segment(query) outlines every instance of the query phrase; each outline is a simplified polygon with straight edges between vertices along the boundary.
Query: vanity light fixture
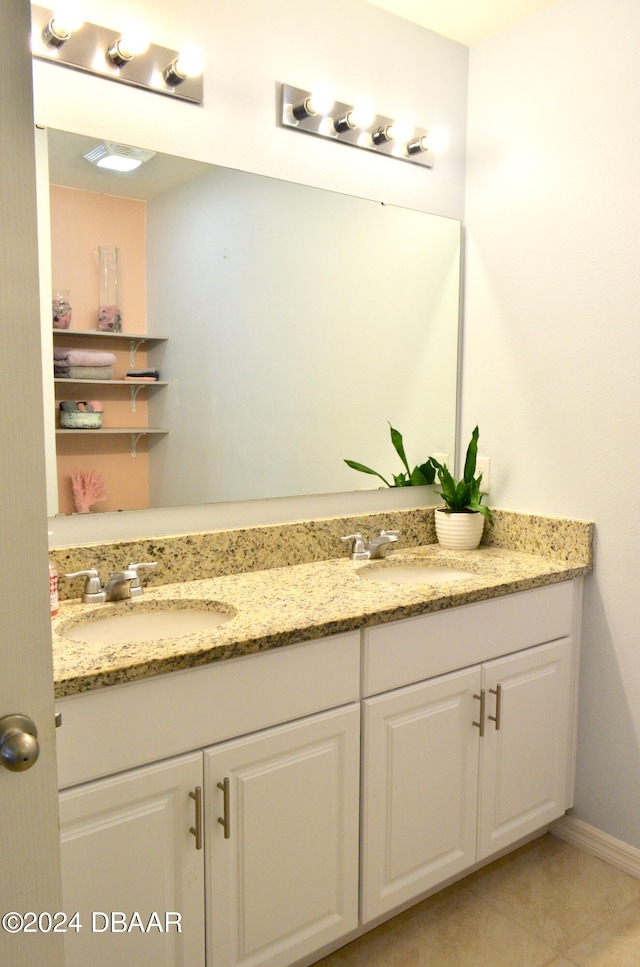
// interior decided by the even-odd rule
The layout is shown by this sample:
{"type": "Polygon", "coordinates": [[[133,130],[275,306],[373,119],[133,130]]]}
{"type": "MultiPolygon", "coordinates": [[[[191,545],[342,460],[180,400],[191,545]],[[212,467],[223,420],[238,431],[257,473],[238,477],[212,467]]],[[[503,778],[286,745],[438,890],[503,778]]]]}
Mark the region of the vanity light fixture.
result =
{"type": "Polygon", "coordinates": [[[341,102],[321,103],[317,94],[281,83],[279,90],[281,101],[279,119],[282,126],[365,149],[430,168],[434,167],[436,150],[444,145],[443,137],[435,138],[436,132],[417,128],[411,123],[401,118],[392,119],[378,114],[369,106],[354,106],[341,102]]]}
{"type": "Polygon", "coordinates": [[[61,0],[60,8],[53,10],[35,5],[31,5],[32,25],[32,54],[34,59],[46,61],[154,92],[199,104],[203,102],[203,84],[202,75],[204,60],[202,53],[186,47],[181,52],[149,43],[147,32],[141,25],[117,31],[85,21],[77,14],[78,4],[74,2],[75,18],[71,16],[70,6],[71,0],[61,0]]]}
{"type": "Polygon", "coordinates": [[[84,158],[98,167],[120,172],[131,172],[154,157],[155,152],[112,142],[102,142],[94,148],[84,154],[84,158]]]}

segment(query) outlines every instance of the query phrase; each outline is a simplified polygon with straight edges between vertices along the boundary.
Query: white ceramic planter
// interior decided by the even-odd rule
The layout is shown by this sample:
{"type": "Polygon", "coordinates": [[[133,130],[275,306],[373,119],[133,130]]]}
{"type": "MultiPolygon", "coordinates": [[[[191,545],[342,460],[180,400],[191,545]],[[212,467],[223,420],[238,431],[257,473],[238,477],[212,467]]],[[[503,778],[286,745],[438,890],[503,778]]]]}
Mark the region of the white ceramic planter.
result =
{"type": "Polygon", "coordinates": [[[434,513],[436,534],[440,545],[445,548],[455,550],[468,550],[477,548],[482,536],[484,525],[484,516],[478,512],[460,513],[446,513],[443,509],[437,508],[434,513]]]}

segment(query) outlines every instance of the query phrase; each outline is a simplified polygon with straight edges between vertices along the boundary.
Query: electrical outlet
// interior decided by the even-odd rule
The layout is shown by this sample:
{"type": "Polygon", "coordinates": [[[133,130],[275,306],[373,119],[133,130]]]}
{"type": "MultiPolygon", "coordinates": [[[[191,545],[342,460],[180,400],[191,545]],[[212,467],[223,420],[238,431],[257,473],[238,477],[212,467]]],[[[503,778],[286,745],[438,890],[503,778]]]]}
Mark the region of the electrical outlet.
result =
{"type": "Polygon", "coordinates": [[[476,463],[476,473],[482,472],[482,481],[481,488],[483,493],[488,493],[490,490],[491,466],[491,462],[490,458],[478,455],[476,463]]]}

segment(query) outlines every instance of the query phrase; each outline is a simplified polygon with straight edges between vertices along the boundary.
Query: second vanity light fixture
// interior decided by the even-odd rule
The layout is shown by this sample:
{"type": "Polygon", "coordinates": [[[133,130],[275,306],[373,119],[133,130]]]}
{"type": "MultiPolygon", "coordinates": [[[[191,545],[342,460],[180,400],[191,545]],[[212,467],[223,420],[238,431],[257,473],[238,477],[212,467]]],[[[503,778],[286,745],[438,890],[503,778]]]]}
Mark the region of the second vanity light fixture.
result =
{"type": "Polygon", "coordinates": [[[411,123],[402,119],[391,119],[378,114],[368,105],[351,105],[333,100],[331,95],[321,92],[309,92],[289,85],[281,84],[281,124],[287,127],[381,153],[394,158],[432,168],[435,163],[435,155],[446,146],[446,134],[439,129],[430,131],[417,128],[411,123]]]}
{"type": "Polygon", "coordinates": [[[60,0],[60,4],[53,10],[32,4],[32,55],[36,58],[181,99],[201,104],[203,99],[202,73],[204,64],[201,52],[193,46],[178,51],[151,44],[146,28],[139,24],[131,24],[117,31],[84,21],[79,3],[74,0],[60,0]]]}

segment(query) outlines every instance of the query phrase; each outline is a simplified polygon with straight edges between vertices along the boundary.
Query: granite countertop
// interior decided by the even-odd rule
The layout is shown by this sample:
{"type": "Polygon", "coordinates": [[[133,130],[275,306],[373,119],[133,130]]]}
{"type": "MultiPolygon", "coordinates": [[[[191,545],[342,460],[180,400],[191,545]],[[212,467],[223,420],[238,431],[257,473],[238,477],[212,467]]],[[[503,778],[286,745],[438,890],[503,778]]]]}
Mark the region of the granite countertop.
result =
{"type": "Polygon", "coordinates": [[[590,572],[590,565],[486,545],[475,551],[454,552],[432,544],[395,551],[386,561],[356,563],[344,558],[251,571],[148,588],[142,596],[131,601],[85,606],[76,600],[61,602],[59,615],[53,622],[53,655],[55,695],[59,697],[184,669],[390,621],[429,613],[567,580],[590,572]],[[233,613],[233,617],[218,628],[177,638],[114,644],[75,642],[61,635],[90,616],[103,617],[122,613],[187,608],[194,606],[233,613]],[[363,568],[387,568],[403,563],[455,567],[473,572],[473,576],[444,584],[395,584],[362,580],[358,573],[363,568]]]}

